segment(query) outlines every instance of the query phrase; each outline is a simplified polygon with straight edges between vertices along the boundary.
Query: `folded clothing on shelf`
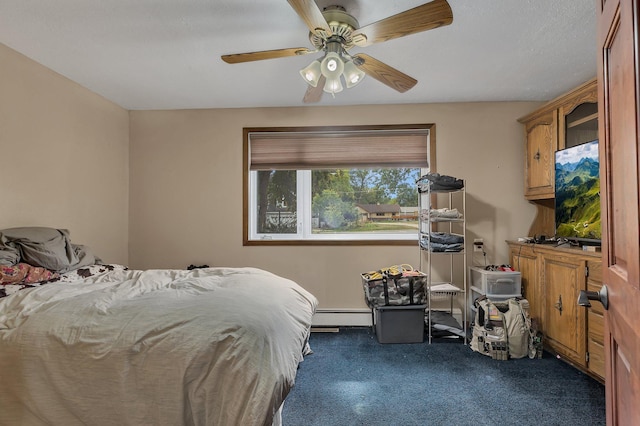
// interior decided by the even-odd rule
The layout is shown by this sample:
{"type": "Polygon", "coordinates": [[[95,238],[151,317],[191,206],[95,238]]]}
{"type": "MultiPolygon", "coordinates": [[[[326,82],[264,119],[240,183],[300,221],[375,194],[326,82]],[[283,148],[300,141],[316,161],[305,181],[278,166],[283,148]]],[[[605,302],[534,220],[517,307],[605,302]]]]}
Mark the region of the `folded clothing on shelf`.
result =
{"type": "Polygon", "coordinates": [[[429,209],[431,210],[423,209],[421,212],[421,217],[424,221],[431,219],[431,220],[446,219],[458,219],[462,217],[462,214],[455,208],[451,209],[445,208],[439,209],[429,209]]]}
{"type": "Polygon", "coordinates": [[[459,252],[464,250],[464,237],[461,235],[442,232],[431,232],[427,235],[421,235],[420,245],[425,249],[435,252],[459,252]]]}
{"type": "Polygon", "coordinates": [[[436,191],[456,190],[464,188],[464,181],[455,177],[446,175],[442,175],[438,173],[429,173],[422,176],[417,182],[419,192],[436,191]]]}

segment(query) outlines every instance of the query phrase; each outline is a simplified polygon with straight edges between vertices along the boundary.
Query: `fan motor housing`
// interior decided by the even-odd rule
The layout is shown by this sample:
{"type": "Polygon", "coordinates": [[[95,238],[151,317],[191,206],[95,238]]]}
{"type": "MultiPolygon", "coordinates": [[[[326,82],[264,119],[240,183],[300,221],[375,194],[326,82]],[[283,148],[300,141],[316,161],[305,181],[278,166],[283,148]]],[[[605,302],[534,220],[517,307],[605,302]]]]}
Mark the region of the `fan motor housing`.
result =
{"type": "MultiPolygon", "coordinates": [[[[353,31],[359,28],[359,23],[352,15],[348,14],[342,6],[327,6],[322,12],[323,16],[327,22],[333,34],[331,37],[339,36],[342,40],[342,45],[345,50],[351,49],[354,45],[352,38],[353,31]]],[[[309,38],[313,46],[315,46],[318,50],[324,48],[327,38],[326,36],[322,36],[309,32],[309,38]]]]}

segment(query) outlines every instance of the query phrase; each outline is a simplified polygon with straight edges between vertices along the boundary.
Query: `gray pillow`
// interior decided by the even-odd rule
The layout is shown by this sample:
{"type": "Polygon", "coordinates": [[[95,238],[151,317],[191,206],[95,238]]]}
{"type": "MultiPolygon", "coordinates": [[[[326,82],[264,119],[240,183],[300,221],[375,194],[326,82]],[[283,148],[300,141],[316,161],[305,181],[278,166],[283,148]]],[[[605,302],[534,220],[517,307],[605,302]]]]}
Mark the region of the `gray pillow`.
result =
{"type": "Polygon", "coordinates": [[[67,230],[62,229],[62,230],[46,227],[17,227],[15,228],[11,228],[0,230],[5,239],[10,241],[21,240],[29,240],[38,243],[43,243],[52,240],[61,236],[68,236],[69,234],[67,230]]]}
{"type": "Polygon", "coordinates": [[[20,259],[20,255],[19,250],[0,232],[0,266],[12,266],[18,263],[20,259]]]}
{"type": "Polygon", "coordinates": [[[102,260],[98,256],[97,257],[89,247],[82,245],[72,244],[73,249],[78,259],[77,263],[73,264],[69,270],[74,270],[80,268],[98,264],[102,264],[102,260]]]}
{"type": "Polygon", "coordinates": [[[0,240],[0,266],[12,266],[18,263],[20,258],[19,250],[15,248],[4,244],[0,240]]]}
{"type": "Polygon", "coordinates": [[[5,245],[13,246],[19,250],[21,261],[34,266],[40,266],[53,271],[62,272],[70,270],[74,264],[78,264],[79,260],[72,246],[68,231],[63,229],[58,229],[43,227],[23,227],[21,228],[11,228],[0,231],[2,235],[1,240],[7,242],[5,245]]]}

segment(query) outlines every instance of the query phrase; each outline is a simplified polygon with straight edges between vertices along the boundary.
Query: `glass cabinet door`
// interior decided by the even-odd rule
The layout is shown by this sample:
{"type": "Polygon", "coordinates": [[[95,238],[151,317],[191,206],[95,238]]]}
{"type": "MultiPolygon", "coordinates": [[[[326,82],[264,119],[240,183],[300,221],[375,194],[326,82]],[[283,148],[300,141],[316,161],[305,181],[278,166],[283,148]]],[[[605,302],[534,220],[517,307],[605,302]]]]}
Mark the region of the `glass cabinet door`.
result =
{"type": "Polygon", "coordinates": [[[567,148],[578,145],[598,139],[598,110],[597,103],[588,102],[579,105],[565,116],[565,148],[567,148]]]}

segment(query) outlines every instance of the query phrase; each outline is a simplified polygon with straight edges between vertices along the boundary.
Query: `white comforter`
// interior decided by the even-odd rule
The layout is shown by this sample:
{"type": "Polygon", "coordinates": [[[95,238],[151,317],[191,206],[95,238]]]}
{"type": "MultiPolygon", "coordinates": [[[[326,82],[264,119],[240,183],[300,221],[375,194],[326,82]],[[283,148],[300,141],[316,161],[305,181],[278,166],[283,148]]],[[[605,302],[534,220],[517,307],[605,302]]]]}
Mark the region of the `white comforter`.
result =
{"type": "Polygon", "coordinates": [[[134,271],[117,270],[70,283],[60,282],[22,291],[0,300],[0,425],[243,425],[270,425],[278,409],[294,383],[297,367],[302,357],[317,299],[294,282],[255,268],[209,268],[190,271],[166,270],[134,271]]]}

